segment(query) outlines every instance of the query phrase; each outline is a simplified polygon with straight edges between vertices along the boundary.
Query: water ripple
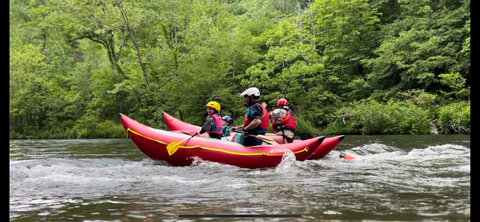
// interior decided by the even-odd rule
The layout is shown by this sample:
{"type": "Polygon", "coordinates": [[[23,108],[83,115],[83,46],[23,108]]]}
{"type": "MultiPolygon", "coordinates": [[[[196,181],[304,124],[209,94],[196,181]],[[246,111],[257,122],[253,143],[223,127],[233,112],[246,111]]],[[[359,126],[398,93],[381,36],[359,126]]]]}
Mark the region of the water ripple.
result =
{"type": "MultiPolygon", "coordinates": [[[[10,149],[19,152],[25,145],[30,147],[17,155],[27,158],[10,158],[10,220],[32,220],[61,221],[71,220],[94,221],[127,221],[131,220],[178,221],[177,214],[304,214],[302,221],[335,220],[354,220],[358,218],[383,221],[400,220],[452,220],[469,221],[470,211],[470,149],[462,145],[448,144],[435,145],[422,148],[402,149],[376,142],[357,146],[341,151],[356,156],[355,160],[340,159],[336,149],[320,160],[296,161],[292,152],[286,152],[280,165],[275,168],[254,170],[200,160],[196,164],[186,167],[172,167],[162,161],[153,161],[141,156],[129,156],[132,148],[116,140],[112,144],[119,144],[115,149],[118,155],[92,155],[93,151],[100,147],[109,145],[108,140],[101,140],[88,150],[91,141],[81,139],[73,146],[68,145],[70,141],[51,142],[54,151],[47,149],[46,143],[26,142],[21,145],[11,145],[10,149]],[[69,153],[69,149],[80,150],[87,155],[71,153],[63,157],[59,154],[69,153]],[[43,156],[31,147],[43,147],[44,152],[53,152],[43,156]]],[[[222,221],[216,217],[205,220],[222,221]]],[[[231,219],[237,221],[249,221],[241,218],[231,219]]],[[[282,222],[289,219],[277,219],[282,222]]]]}

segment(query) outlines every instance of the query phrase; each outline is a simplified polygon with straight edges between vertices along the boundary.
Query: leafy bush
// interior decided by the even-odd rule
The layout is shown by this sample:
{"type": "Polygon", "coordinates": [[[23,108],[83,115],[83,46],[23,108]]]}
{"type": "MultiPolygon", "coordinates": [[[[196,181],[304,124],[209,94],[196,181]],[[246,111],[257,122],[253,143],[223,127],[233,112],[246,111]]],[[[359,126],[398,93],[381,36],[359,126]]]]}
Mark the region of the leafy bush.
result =
{"type": "Polygon", "coordinates": [[[14,131],[10,130],[9,135],[9,139],[14,139],[19,137],[19,135],[14,131]]]}
{"type": "Polygon", "coordinates": [[[84,115],[80,120],[78,120],[74,127],[65,130],[64,137],[69,138],[118,138],[125,137],[125,131],[122,125],[111,120],[107,120],[102,122],[97,116],[92,114],[88,115],[84,115]]]}
{"type": "Polygon", "coordinates": [[[437,126],[441,133],[449,134],[450,133],[470,133],[470,129],[471,125],[470,120],[470,101],[463,101],[461,102],[448,104],[438,109],[438,113],[437,126]]]}
{"type": "Polygon", "coordinates": [[[307,133],[311,135],[320,135],[321,133],[321,131],[319,129],[315,128],[311,122],[307,121],[305,121],[302,117],[298,116],[296,116],[297,125],[297,129],[295,133],[296,134],[303,133],[307,133]]]}
{"type": "Polygon", "coordinates": [[[326,135],[339,135],[343,134],[348,135],[361,134],[361,130],[357,129],[351,124],[349,123],[345,124],[337,122],[334,124],[330,124],[326,127],[325,132],[326,135]]]}
{"type": "Polygon", "coordinates": [[[413,89],[415,90],[409,90],[405,92],[397,92],[395,97],[394,97],[396,101],[400,101],[407,100],[411,101],[416,105],[423,108],[430,108],[434,106],[436,104],[438,104],[438,96],[434,94],[428,93],[423,90],[417,89],[413,89]]]}
{"type": "Polygon", "coordinates": [[[105,138],[113,138],[126,137],[127,134],[126,134],[125,130],[121,124],[114,123],[113,121],[109,120],[106,121],[98,124],[98,128],[95,133],[95,137],[100,138],[98,137],[105,138]]]}
{"type": "MultiPolygon", "coordinates": [[[[406,101],[396,102],[391,99],[385,104],[378,103],[377,101],[370,99],[355,103],[353,107],[347,107],[340,109],[337,113],[337,117],[340,116],[343,118],[341,122],[345,125],[343,133],[360,131],[363,134],[402,134],[406,133],[417,134],[428,134],[431,120],[428,117],[428,112],[418,107],[410,101],[406,101]]],[[[326,128],[333,132],[339,133],[339,127],[332,123],[326,128]]]]}

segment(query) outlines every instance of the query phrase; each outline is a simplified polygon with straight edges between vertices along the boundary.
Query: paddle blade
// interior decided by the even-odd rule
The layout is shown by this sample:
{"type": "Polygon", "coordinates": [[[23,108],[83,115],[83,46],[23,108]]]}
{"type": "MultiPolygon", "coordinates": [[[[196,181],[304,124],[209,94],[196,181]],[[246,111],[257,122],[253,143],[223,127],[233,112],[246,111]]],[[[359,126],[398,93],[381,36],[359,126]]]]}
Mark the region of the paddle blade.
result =
{"type": "Polygon", "coordinates": [[[343,158],[347,159],[348,160],[353,160],[356,158],[347,154],[341,154],[340,157],[343,158]]]}
{"type": "Polygon", "coordinates": [[[174,154],[178,149],[183,141],[175,141],[173,142],[169,144],[168,144],[166,148],[169,155],[169,156],[174,154]]]}
{"type": "Polygon", "coordinates": [[[198,134],[200,134],[197,132],[195,133],[189,137],[179,142],[177,141],[172,142],[169,144],[168,144],[166,148],[169,155],[170,156],[174,154],[179,148],[182,143],[187,140],[192,138],[198,134]]]}
{"type": "Polygon", "coordinates": [[[344,158],[348,160],[354,160],[355,158],[355,157],[345,154],[344,158]]]}

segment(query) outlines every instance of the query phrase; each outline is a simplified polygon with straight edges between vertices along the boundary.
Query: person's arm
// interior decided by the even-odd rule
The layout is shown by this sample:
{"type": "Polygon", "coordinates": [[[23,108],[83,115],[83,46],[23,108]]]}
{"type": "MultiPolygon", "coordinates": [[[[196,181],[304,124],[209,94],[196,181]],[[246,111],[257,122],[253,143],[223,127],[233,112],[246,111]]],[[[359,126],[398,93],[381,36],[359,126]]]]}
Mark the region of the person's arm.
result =
{"type": "Polygon", "coordinates": [[[244,128],[244,131],[247,131],[255,128],[261,124],[261,120],[259,116],[258,118],[256,118],[248,125],[244,128]]]}
{"type": "Polygon", "coordinates": [[[294,116],[294,112],[290,109],[288,109],[287,112],[290,113],[291,116],[294,116]]]}
{"type": "Polygon", "coordinates": [[[206,120],[205,124],[204,124],[199,132],[199,134],[202,134],[210,130],[214,124],[215,122],[215,120],[213,116],[211,116],[206,120]]]}
{"type": "Polygon", "coordinates": [[[232,127],[230,128],[232,132],[238,131],[239,129],[243,128],[243,124],[241,125],[239,125],[235,127],[232,127]]]}
{"type": "Polygon", "coordinates": [[[249,125],[245,126],[244,131],[252,130],[261,124],[261,118],[263,111],[263,110],[260,106],[256,105],[253,106],[248,109],[247,113],[247,117],[248,116],[252,119],[253,119],[251,123],[249,125]]]}
{"type": "Polygon", "coordinates": [[[268,111],[268,108],[267,110],[267,105],[264,101],[261,105],[264,107],[265,107],[265,108],[267,111],[267,112],[271,113],[273,111],[268,111]]]}

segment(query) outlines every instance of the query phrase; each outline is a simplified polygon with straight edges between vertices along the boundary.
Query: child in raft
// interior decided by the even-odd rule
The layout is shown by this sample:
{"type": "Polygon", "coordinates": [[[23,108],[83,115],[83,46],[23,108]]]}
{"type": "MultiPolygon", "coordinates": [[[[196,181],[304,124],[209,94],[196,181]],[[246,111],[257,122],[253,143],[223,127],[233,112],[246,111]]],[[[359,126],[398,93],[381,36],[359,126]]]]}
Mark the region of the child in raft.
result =
{"type": "Polygon", "coordinates": [[[223,116],[222,119],[222,137],[227,137],[231,135],[230,127],[229,126],[233,124],[233,119],[231,117],[227,116],[223,116]]]}
{"type": "Polygon", "coordinates": [[[214,101],[211,101],[206,104],[207,110],[208,116],[207,116],[205,124],[203,125],[201,129],[198,133],[199,134],[203,137],[207,137],[218,139],[220,139],[222,135],[222,121],[219,114],[221,107],[219,103],[214,101]]]}
{"type": "MultiPolygon", "coordinates": [[[[268,136],[277,135],[282,136],[287,143],[293,143],[294,132],[297,126],[296,120],[294,116],[292,111],[288,108],[288,101],[284,98],[282,98],[277,101],[276,107],[273,111],[269,112],[269,116],[271,120],[271,125],[272,129],[275,133],[273,134],[269,133],[268,136]]],[[[261,104],[266,108],[266,103],[261,104]]]]}

